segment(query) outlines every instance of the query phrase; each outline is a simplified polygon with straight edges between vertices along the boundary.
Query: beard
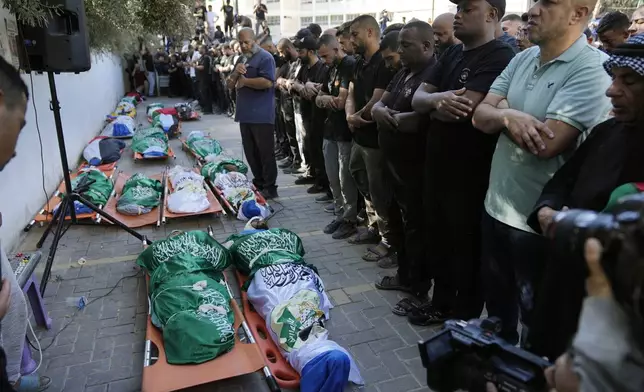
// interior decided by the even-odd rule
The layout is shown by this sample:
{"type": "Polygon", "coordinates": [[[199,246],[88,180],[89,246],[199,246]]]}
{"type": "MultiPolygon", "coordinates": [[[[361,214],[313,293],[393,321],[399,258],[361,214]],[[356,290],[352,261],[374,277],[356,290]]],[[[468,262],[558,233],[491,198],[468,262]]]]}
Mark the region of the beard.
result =
{"type": "Polygon", "coordinates": [[[362,43],[358,44],[355,44],[354,47],[355,53],[360,54],[362,55],[366,53],[366,45],[362,43]]]}
{"type": "Polygon", "coordinates": [[[309,57],[307,56],[302,56],[304,57],[299,57],[300,61],[301,59],[302,64],[308,65],[310,61],[309,57]]]}

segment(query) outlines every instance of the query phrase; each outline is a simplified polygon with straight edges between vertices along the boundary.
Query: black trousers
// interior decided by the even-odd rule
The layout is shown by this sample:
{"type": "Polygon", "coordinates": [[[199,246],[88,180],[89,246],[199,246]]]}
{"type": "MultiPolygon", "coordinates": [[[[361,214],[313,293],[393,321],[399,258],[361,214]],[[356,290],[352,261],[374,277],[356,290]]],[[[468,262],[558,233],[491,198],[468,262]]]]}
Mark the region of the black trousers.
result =
{"type": "MultiPolygon", "coordinates": [[[[481,219],[488,180],[489,170],[487,175],[473,168],[467,176],[465,172],[452,175],[445,173],[446,169],[427,170],[426,174],[424,195],[428,229],[427,243],[428,259],[434,278],[434,292],[432,300],[437,309],[443,312],[453,312],[455,317],[465,319],[479,317],[483,307],[481,277],[481,219]]],[[[425,166],[439,168],[437,161],[425,166]]],[[[449,162],[442,164],[449,166],[449,162]]]]}
{"type": "Polygon", "coordinates": [[[274,124],[260,124],[240,123],[240,128],[243,147],[246,157],[254,177],[253,182],[259,189],[273,189],[277,188],[276,182],[277,176],[277,165],[275,160],[274,147],[274,124]]]}
{"type": "Polygon", "coordinates": [[[204,113],[213,113],[212,102],[211,82],[210,75],[206,75],[209,76],[202,79],[198,79],[197,84],[198,82],[199,88],[199,102],[201,109],[204,113]]]}
{"type": "Polygon", "coordinates": [[[301,158],[296,136],[296,128],[294,118],[294,114],[293,103],[291,99],[290,101],[282,101],[280,107],[285,129],[285,133],[287,137],[290,152],[293,157],[294,162],[301,163],[301,158]]]}
{"type": "Polygon", "coordinates": [[[323,133],[324,121],[313,116],[307,117],[303,116],[304,129],[303,136],[303,151],[307,162],[310,168],[310,173],[315,179],[315,184],[328,187],[328,180],[325,169],[323,150],[323,133]]]}
{"type": "MultiPolygon", "coordinates": [[[[423,173],[426,169],[424,156],[425,152],[423,135],[415,135],[407,138],[407,142],[402,145],[397,145],[381,137],[380,141],[394,195],[394,205],[392,209],[399,209],[390,213],[389,220],[390,228],[392,232],[393,244],[397,252],[398,262],[398,276],[401,283],[411,286],[413,294],[417,296],[426,296],[431,287],[432,274],[427,261],[426,249],[426,226],[423,202],[423,173]]],[[[392,135],[399,139],[410,135],[392,135]]],[[[380,130],[379,133],[382,137],[386,131],[380,130]]]]}
{"type": "Polygon", "coordinates": [[[291,156],[291,151],[288,138],[286,132],[286,125],[280,107],[280,103],[279,99],[276,99],[276,115],[275,132],[276,152],[282,153],[282,154],[287,156],[291,156]]]}

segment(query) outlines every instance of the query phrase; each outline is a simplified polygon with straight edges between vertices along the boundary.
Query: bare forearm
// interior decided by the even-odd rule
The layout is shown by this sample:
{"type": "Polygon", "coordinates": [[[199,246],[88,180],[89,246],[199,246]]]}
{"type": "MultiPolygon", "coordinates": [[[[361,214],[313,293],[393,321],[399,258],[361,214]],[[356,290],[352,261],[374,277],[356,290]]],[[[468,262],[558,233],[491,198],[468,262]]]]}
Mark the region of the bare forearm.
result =
{"type": "Polygon", "coordinates": [[[508,112],[513,109],[501,109],[484,102],[482,102],[477,108],[472,119],[473,125],[478,129],[487,134],[494,134],[499,132],[505,128],[505,118],[508,112]]]}
{"type": "Polygon", "coordinates": [[[422,115],[414,112],[408,112],[406,113],[401,113],[394,116],[398,122],[398,130],[401,132],[417,132],[419,127],[422,115]]]}
{"type": "Polygon", "coordinates": [[[236,73],[232,73],[227,79],[226,82],[227,88],[231,90],[234,89],[237,82],[240,76],[240,75],[236,73]]]}
{"type": "Polygon", "coordinates": [[[248,87],[252,89],[258,90],[262,90],[267,89],[273,86],[273,82],[271,80],[261,77],[257,77],[255,78],[245,78],[243,83],[244,87],[248,87]]]}
{"type": "Polygon", "coordinates": [[[412,100],[412,107],[415,112],[423,114],[429,113],[436,110],[437,103],[442,99],[442,93],[430,93],[423,91],[416,91],[412,100]]]}

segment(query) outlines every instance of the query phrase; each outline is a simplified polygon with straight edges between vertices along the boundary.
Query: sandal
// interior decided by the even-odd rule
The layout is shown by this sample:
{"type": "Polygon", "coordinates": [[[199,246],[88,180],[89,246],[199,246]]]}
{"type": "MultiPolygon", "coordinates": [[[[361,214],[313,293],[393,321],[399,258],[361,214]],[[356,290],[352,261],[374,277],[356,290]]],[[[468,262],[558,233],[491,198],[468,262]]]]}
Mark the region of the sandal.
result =
{"type": "Polygon", "coordinates": [[[40,392],[45,390],[49,387],[51,383],[51,378],[44,376],[39,376],[34,373],[33,374],[22,376],[13,388],[18,392],[40,392]]]}
{"type": "Polygon", "coordinates": [[[362,259],[368,262],[376,262],[392,254],[392,253],[389,247],[382,243],[380,243],[375,247],[369,247],[365,252],[362,257],[362,259]]]}
{"type": "Polygon", "coordinates": [[[393,252],[390,252],[390,254],[378,260],[378,267],[385,269],[390,269],[399,267],[398,266],[398,264],[397,253],[393,252]]]}
{"type": "Polygon", "coordinates": [[[360,231],[357,235],[347,241],[351,244],[378,244],[380,240],[380,236],[376,231],[368,229],[369,230],[364,230],[360,231]]]}
{"type": "Polygon", "coordinates": [[[407,297],[409,298],[404,298],[394,305],[392,309],[392,313],[399,316],[408,316],[416,309],[420,306],[420,302],[416,299],[412,297],[407,297]]]}
{"type": "Polygon", "coordinates": [[[448,319],[452,318],[449,313],[444,313],[434,308],[431,302],[412,310],[410,314],[408,314],[408,321],[412,324],[420,326],[427,326],[444,323],[448,319]]]}
{"type": "Polygon", "coordinates": [[[375,287],[380,290],[394,290],[401,291],[409,293],[411,292],[411,287],[401,284],[397,275],[393,276],[384,276],[380,281],[375,283],[375,287]]]}

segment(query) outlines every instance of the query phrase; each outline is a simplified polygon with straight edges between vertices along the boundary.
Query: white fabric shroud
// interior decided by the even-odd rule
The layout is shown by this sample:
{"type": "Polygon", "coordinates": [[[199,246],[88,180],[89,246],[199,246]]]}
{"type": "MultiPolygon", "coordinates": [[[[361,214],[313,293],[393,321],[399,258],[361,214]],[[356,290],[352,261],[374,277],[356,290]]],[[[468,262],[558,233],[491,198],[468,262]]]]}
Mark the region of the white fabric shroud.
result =
{"type": "Polygon", "coordinates": [[[195,213],[203,211],[209,208],[210,204],[207,197],[207,193],[204,187],[204,177],[196,173],[192,169],[187,169],[177,165],[169,171],[168,176],[172,185],[174,192],[168,196],[167,206],[170,211],[176,213],[195,213]]]}
{"type": "Polygon", "coordinates": [[[247,291],[248,298],[254,308],[266,322],[266,326],[272,338],[293,368],[300,374],[308,362],[323,353],[332,350],[339,350],[345,353],[350,358],[351,366],[349,381],[362,386],[364,382],[354,361],[349,353],[335,342],[328,339],[328,330],[319,324],[319,320],[326,320],[329,316],[329,310],[333,307],[325,291],[323,283],[315,271],[306,265],[293,263],[271,265],[260,269],[254,274],[247,291]],[[311,332],[304,342],[299,335],[300,331],[311,326],[311,332]]]}

